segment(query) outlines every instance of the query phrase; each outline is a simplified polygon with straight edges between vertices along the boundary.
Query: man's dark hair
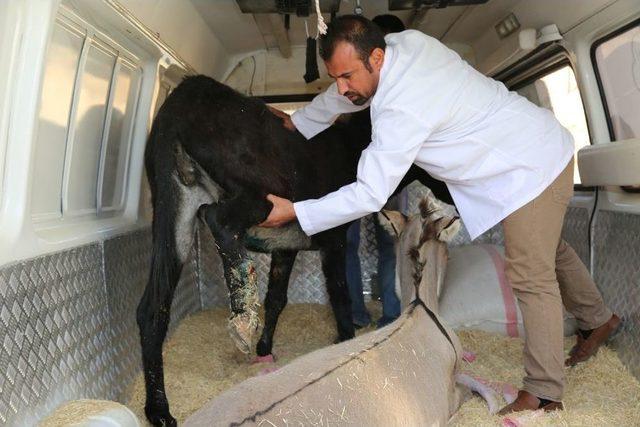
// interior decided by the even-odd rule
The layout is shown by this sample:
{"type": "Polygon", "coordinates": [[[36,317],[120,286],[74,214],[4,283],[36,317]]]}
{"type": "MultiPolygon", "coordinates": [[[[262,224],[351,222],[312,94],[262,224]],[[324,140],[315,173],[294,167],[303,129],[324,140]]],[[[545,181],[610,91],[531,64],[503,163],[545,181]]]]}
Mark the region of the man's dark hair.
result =
{"type": "Polygon", "coordinates": [[[320,45],[319,49],[321,58],[326,61],[331,58],[337,45],[341,42],[345,42],[351,44],[355,49],[367,69],[371,72],[372,70],[368,60],[371,53],[375,48],[385,49],[386,45],[383,34],[379,27],[371,21],[359,15],[345,15],[333,19],[328,26],[327,33],[320,38],[320,45]]]}
{"type": "Polygon", "coordinates": [[[401,19],[394,15],[388,14],[381,14],[383,15],[378,15],[372,19],[372,22],[379,26],[383,34],[395,33],[404,31],[406,28],[404,24],[401,19]]]}

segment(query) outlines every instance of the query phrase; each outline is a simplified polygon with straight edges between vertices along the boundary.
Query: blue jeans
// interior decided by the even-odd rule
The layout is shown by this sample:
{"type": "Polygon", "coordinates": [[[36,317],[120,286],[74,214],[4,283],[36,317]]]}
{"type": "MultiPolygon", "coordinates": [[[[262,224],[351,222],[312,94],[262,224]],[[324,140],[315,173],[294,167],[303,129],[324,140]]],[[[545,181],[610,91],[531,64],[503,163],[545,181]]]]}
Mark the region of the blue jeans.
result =
{"type": "MultiPolygon", "coordinates": [[[[380,282],[382,295],[383,315],[378,321],[378,325],[382,326],[396,319],[400,314],[400,302],[395,292],[395,254],[393,240],[375,220],[376,237],[378,244],[379,255],[378,262],[378,277],[380,282]]],[[[360,220],[356,220],[350,226],[347,231],[346,264],[346,278],[351,300],[352,314],[353,323],[360,326],[371,324],[371,318],[364,303],[361,269],[358,251],[360,240],[360,220]]]]}

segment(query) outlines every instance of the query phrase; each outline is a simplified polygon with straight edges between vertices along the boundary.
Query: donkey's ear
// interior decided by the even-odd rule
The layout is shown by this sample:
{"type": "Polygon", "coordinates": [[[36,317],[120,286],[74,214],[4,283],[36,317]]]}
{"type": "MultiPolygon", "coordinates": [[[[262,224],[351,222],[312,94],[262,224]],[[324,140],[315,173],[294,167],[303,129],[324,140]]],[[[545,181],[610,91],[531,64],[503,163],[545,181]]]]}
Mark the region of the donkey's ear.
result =
{"type": "Polygon", "coordinates": [[[382,210],[377,214],[377,218],[380,224],[387,234],[394,238],[399,238],[403,231],[407,222],[407,217],[398,211],[382,210]]]}
{"type": "Polygon", "coordinates": [[[459,232],[461,225],[459,217],[454,217],[450,218],[443,218],[438,221],[448,220],[446,224],[445,223],[443,227],[438,233],[438,240],[445,242],[451,242],[459,232]]]}

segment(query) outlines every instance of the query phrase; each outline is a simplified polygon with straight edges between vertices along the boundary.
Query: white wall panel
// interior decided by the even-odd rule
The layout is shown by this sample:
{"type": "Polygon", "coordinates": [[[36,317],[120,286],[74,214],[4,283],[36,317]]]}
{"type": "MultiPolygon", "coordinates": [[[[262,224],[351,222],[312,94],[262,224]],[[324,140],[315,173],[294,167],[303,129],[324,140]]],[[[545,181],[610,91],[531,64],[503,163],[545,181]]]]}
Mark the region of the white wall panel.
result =
{"type": "Polygon", "coordinates": [[[486,4],[476,6],[472,13],[467,14],[455,23],[443,41],[470,43],[475,53],[477,61],[482,71],[493,70],[495,66],[502,68],[520,57],[513,52],[517,48],[518,31],[504,39],[500,39],[497,34],[494,25],[511,13],[515,14],[520,23],[522,28],[533,28],[538,30],[544,26],[555,23],[563,34],[591,16],[613,4],[616,0],[562,0],[562,7],[558,7],[559,2],[555,0],[493,0],[486,4]]]}
{"type": "Polygon", "coordinates": [[[305,93],[316,93],[325,89],[332,81],[328,76],[322,60],[318,57],[318,66],[320,78],[310,83],[304,81],[306,54],[306,48],[300,47],[291,47],[291,58],[283,58],[279,50],[275,49],[259,52],[240,60],[225,81],[226,84],[243,93],[257,95],[275,95],[305,93]]]}
{"type": "MultiPolygon", "coordinates": [[[[183,0],[120,0],[120,3],[130,10],[140,21],[154,32],[186,61],[199,72],[220,79],[228,66],[228,55],[223,45],[207,24],[191,2],[183,0]]],[[[218,0],[210,2],[213,7],[218,0]]],[[[240,38],[245,36],[241,33],[240,38]]]]}
{"type": "Polygon", "coordinates": [[[2,204],[4,174],[5,164],[5,156],[8,140],[7,141],[9,123],[11,119],[11,110],[10,105],[15,92],[14,90],[17,70],[15,68],[16,59],[21,43],[21,28],[24,24],[23,19],[20,18],[19,10],[23,6],[15,2],[0,1],[0,209],[2,204]]]}

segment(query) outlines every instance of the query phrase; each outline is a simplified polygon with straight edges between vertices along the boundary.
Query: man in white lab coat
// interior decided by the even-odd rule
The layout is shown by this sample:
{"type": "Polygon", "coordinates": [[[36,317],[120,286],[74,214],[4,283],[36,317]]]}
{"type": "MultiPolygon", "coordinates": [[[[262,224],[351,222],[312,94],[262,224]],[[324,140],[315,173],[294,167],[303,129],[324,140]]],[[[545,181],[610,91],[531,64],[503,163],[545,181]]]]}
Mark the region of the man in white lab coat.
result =
{"type": "Polygon", "coordinates": [[[310,138],[330,126],[339,114],[371,107],[372,141],[362,153],[358,166],[357,181],[319,199],[293,203],[276,195],[267,196],[275,206],[263,226],[279,226],[296,218],[305,232],[311,235],[380,210],[413,162],[447,184],[472,239],[502,221],[505,240],[506,272],[519,303],[525,327],[524,359],[526,376],[517,400],[503,409],[503,413],[529,409],[560,410],[564,383],[563,362],[563,304],[576,316],[581,333],[565,364],[573,365],[589,358],[621,322],[605,305],[586,268],[571,248],[560,236],[565,212],[573,191],[573,138],[549,110],[538,107],[494,80],[482,75],[440,42],[417,31],[410,30],[384,37],[370,21],[358,16],[343,16],[331,22],[327,34],[320,40],[320,52],[329,74],[336,82],[304,108],[285,119],[285,125],[310,138]]]}

